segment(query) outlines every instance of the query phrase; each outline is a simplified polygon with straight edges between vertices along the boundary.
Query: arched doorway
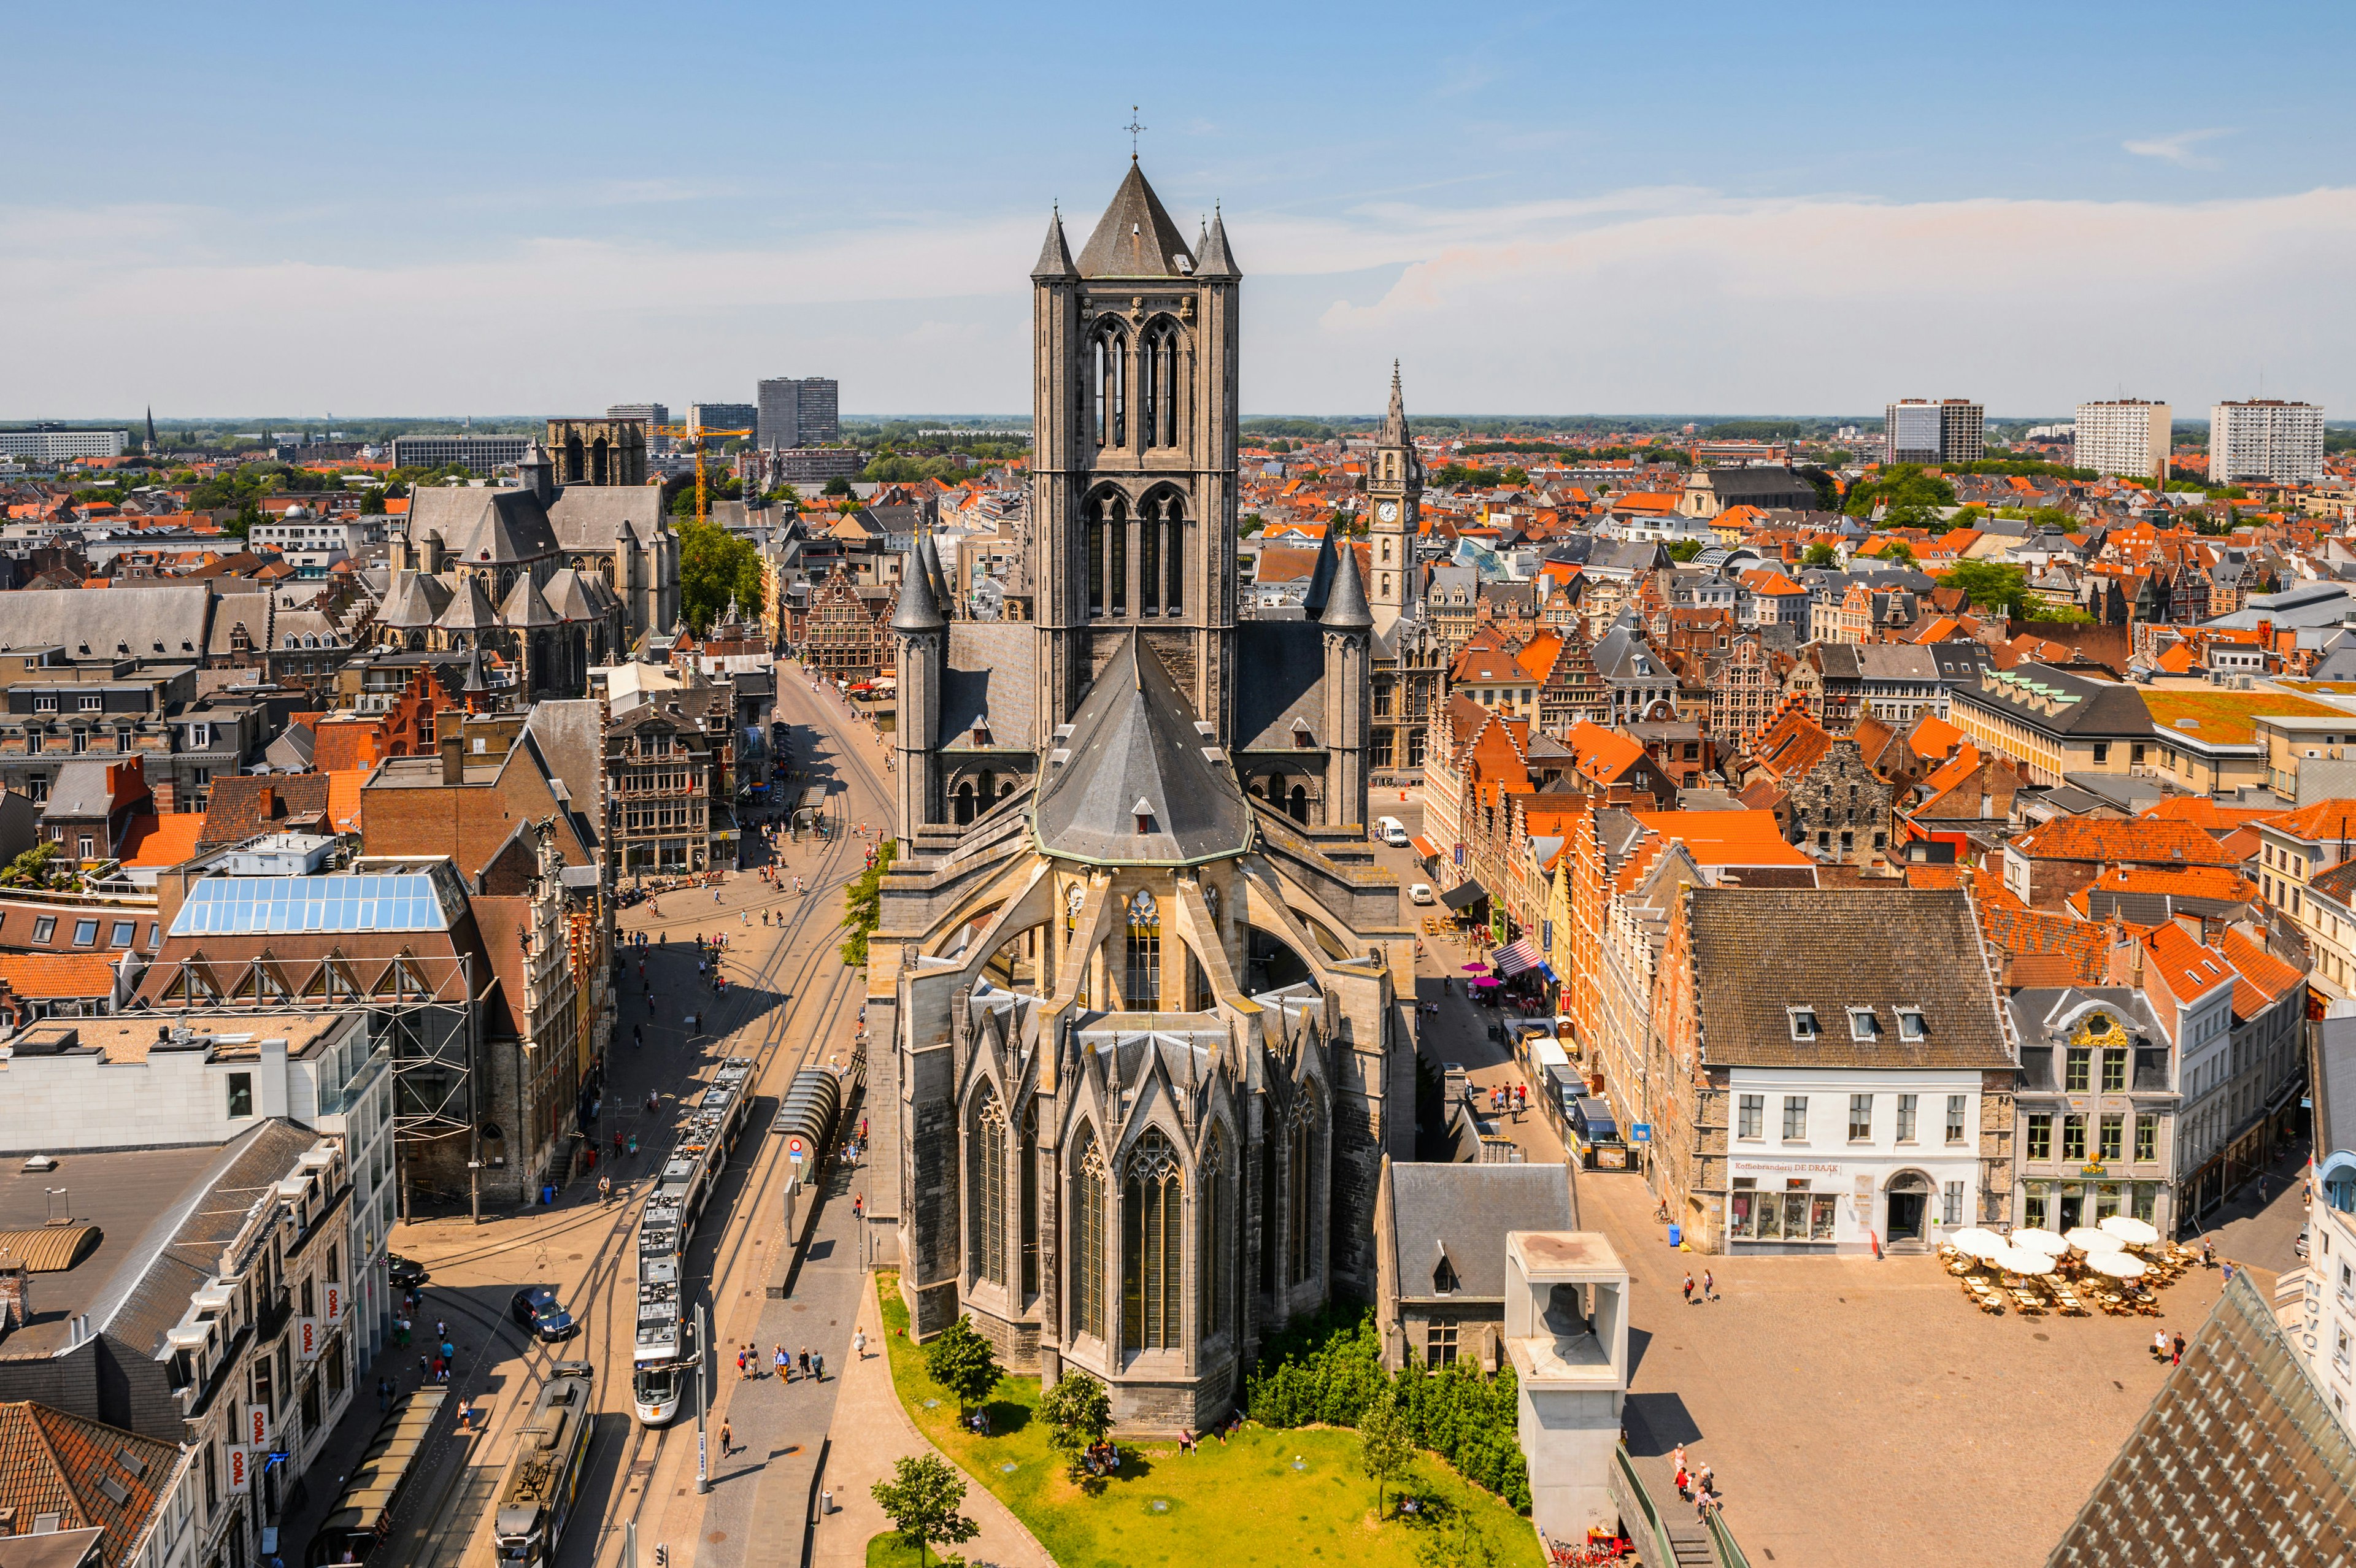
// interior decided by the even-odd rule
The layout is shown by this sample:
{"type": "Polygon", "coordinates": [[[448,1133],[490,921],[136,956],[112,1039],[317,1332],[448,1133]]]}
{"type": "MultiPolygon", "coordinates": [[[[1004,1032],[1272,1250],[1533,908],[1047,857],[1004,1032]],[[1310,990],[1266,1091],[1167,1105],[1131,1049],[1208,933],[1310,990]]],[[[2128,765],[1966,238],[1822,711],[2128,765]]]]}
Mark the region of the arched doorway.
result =
{"type": "Polygon", "coordinates": [[[975,816],[975,793],[973,784],[969,780],[958,784],[955,799],[955,825],[961,827],[970,825],[975,816]]]}
{"type": "Polygon", "coordinates": [[[1296,822],[1305,826],[1308,822],[1308,798],[1305,784],[1296,784],[1290,788],[1288,799],[1288,812],[1296,822]]]}
{"type": "Polygon", "coordinates": [[[1886,1187],[1885,1245],[1891,1250],[1907,1244],[1918,1251],[1926,1242],[1933,1187],[1929,1178],[1919,1170],[1907,1170],[1896,1174],[1886,1187]]]}

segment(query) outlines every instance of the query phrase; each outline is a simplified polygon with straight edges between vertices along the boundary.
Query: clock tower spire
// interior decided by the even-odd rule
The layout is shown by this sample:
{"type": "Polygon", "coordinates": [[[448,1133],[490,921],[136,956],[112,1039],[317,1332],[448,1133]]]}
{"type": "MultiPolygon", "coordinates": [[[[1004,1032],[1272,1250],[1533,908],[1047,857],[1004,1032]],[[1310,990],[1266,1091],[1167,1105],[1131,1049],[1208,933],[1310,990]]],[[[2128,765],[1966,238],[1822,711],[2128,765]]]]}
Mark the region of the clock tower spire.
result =
{"type": "Polygon", "coordinates": [[[1396,360],[1387,416],[1376,442],[1367,485],[1371,511],[1368,596],[1377,635],[1386,634],[1399,619],[1414,613],[1420,592],[1415,556],[1423,475],[1405,416],[1398,367],[1396,360]]]}

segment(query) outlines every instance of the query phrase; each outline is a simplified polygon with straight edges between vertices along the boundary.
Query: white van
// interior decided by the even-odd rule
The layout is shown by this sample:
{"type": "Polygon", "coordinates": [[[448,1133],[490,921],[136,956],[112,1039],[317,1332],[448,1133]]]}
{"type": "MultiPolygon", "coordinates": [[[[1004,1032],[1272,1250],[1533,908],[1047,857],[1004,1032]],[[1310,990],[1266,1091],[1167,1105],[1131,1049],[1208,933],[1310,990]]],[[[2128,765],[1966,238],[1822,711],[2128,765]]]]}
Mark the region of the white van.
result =
{"type": "Polygon", "coordinates": [[[1410,842],[1409,837],[1399,818],[1386,816],[1377,818],[1376,836],[1385,844],[1397,847],[1408,847],[1410,842]]]}

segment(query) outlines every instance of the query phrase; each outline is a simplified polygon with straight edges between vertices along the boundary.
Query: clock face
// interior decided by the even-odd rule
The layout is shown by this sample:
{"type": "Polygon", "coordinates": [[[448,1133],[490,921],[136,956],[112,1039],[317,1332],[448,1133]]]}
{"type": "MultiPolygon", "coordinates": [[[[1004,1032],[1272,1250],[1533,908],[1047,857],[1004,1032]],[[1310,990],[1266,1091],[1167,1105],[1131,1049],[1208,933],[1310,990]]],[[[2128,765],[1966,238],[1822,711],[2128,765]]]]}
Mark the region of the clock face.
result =
{"type": "Polygon", "coordinates": [[[1398,507],[1395,501],[1384,501],[1376,507],[1379,519],[1385,522],[1396,521],[1398,514],[1398,507]]]}

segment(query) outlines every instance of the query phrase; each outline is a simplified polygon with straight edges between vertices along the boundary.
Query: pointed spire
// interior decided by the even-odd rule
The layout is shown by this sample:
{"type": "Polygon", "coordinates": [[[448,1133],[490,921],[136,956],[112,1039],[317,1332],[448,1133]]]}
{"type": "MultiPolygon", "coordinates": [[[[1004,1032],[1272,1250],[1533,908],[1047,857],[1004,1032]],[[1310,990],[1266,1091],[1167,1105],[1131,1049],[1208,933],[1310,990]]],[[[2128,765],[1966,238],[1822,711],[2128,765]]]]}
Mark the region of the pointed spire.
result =
{"type": "Polygon", "coordinates": [[[1078,275],[1066,243],[1058,210],[1053,214],[1040,257],[1031,274],[1035,282],[1074,278],[1078,275]]]}
{"type": "Polygon", "coordinates": [[[1183,277],[1198,269],[1180,232],[1137,165],[1133,164],[1079,255],[1076,270],[1082,277],[1183,277]]]}
{"type": "Polygon", "coordinates": [[[1405,414],[1398,361],[1395,359],[1387,412],[1377,445],[1398,446],[1408,444],[1410,438],[1405,414]]]}
{"type": "Polygon", "coordinates": [[[921,544],[905,567],[891,626],[894,631],[911,634],[939,631],[947,623],[933,591],[930,573],[926,567],[921,544]]]}
{"type": "Polygon", "coordinates": [[[1373,618],[1365,590],[1355,546],[1345,539],[1338,547],[1336,566],[1319,624],[1325,629],[1342,631],[1368,631],[1373,627],[1373,618]]]}
{"type": "Polygon", "coordinates": [[[1240,271],[1231,255],[1219,208],[1215,204],[1211,223],[1195,268],[1195,276],[1231,279],[1241,277],[1240,271]]]}

